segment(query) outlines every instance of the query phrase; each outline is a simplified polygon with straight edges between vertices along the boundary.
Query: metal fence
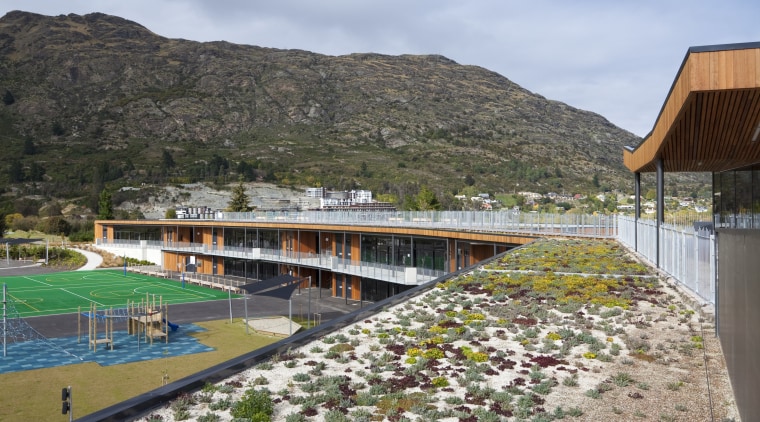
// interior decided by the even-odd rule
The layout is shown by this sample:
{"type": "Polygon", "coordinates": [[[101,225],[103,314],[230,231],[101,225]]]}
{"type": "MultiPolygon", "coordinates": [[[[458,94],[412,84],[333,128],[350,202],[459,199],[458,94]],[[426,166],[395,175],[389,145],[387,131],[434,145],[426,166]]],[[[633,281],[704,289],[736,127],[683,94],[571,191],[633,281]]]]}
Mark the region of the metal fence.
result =
{"type": "Polygon", "coordinates": [[[243,221],[270,222],[294,224],[299,223],[361,226],[433,228],[442,229],[490,231],[530,234],[565,235],[596,237],[615,237],[617,233],[617,216],[613,214],[609,215],[531,213],[533,212],[505,211],[349,211],[268,211],[239,213],[225,212],[218,212],[212,215],[214,220],[223,221],[243,221]]]}
{"type": "Polygon", "coordinates": [[[713,231],[705,228],[696,229],[692,226],[681,226],[662,224],[659,231],[660,244],[658,257],[657,239],[658,235],[656,221],[638,219],[638,225],[633,217],[620,216],[618,220],[618,240],[636,251],[653,265],[659,262],[659,268],[690,289],[706,301],[714,305],[716,292],[716,266],[717,246],[713,231]]]}

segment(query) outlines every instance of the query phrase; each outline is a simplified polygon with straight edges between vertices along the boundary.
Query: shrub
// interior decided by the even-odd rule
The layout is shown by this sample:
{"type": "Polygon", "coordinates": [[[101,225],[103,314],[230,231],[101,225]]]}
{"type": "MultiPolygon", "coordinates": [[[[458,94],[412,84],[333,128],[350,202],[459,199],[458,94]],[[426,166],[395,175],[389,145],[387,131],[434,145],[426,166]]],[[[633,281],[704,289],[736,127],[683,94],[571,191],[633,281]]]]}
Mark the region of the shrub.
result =
{"type": "Polygon", "coordinates": [[[287,414],[285,421],[286,422],[306,422],[308,419],[303,414],[299,413],[292,413],[288,415],[287,414]]]}
{"type": "Polygon", "coordinates": [[[269,421],[274,410],[274,405],[268,390],[259,390],[249,389],[244,394],[242,398],[232,406],[231,415],[235,418],[248,418],[255,422],[262,422],[269,421]]]}
{"type": "Polygon", "coordinates": [[[445,356],[443,351],[440,349],[436,348],[432,348],[427,350],[423,352],[423,357],[427,359],[441,359],[445,356]]]}
{"type": "Polygon", "coordinates": [[[216,414],[209,412],[205,413],[207,414],[198,417],[197,420],[199,422],[217,422],[221,420],[220,416],[216,414]]]}
{"type": "Polygon", "coordinates": [[[448,378],[440,376],[442,377],[437,377],[432,379],[432,385],[437,388],[446,387],[450,384],[449,383],[448,378]]]}
{"type": "Polygon", "coordinates": [[[310,380],[310,375],[306,373],[298,373],[293,376],[293,380],[297,382],[305,382],[310,380]]]}
{"type": "Polygon", "coordinates": [[[223,410],[227,409],[231,406],[231,402],[229,397],[225,397],[227,398],[220,399],[219,401],[215,402],[209,404],[209,409],[213,411],[214,410],[223,410]]]}
{"type": "Polygon", "coordinates": [[[615,375],[612,378],[613,383],[619,387],[625,387],[629,385],[634,382],[633,378],[627,373],[624,372],[620,372],[615,375]]]}

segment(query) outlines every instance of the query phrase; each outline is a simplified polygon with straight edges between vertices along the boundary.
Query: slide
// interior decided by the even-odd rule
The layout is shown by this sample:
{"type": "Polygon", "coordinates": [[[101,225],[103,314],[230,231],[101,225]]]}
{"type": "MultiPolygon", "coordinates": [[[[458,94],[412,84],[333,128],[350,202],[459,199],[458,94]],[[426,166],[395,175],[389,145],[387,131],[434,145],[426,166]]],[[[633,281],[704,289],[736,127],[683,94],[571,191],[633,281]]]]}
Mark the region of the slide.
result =
{"type": "Polygon", "coordinates": [[[179,326],[178,324],[175,324],[169,321],[167,321],[164,319],[161,321],[164,322],[170,327],[172,331],[178,331],[176,330],[180,327],[179,326]]]}

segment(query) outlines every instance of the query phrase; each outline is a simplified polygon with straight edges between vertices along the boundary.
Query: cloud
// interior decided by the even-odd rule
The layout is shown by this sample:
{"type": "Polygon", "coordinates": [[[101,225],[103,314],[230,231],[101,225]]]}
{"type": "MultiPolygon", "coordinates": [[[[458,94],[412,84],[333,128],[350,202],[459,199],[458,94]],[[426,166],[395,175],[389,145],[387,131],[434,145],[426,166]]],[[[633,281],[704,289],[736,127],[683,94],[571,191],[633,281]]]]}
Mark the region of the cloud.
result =
{"type": "Polygon", "coordinates": [[[760,41],[760,27],[756,23],[760,5],[744,0],[709,1],[645,0],[635,2],[563,1],[536,0],[528,2],[493,0],[421,0],[417,1],[397,0],[265,0],[135,0],[128,2],[100,2],[93,0],[38,0],[5,0],[6,11],[17,9],[51,15],[77,13],[103,12],[135,21],[162,36],[200,41],[225,41],[273,48],[298,49],[333,55],[367,52],[395,55],[404,54],[441,54],[461,64],[480,66],[496,72],[534,92],[569,105],[601,114],[617,125],[642,137],[650,130],[689,46],[760,41]]]}

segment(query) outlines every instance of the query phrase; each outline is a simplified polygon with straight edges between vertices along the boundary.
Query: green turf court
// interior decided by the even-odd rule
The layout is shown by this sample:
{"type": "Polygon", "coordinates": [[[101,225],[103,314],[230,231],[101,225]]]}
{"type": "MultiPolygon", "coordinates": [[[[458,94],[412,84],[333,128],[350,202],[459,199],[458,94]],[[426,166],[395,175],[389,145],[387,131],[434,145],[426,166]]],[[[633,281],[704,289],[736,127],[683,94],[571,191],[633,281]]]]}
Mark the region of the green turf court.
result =
{"type": "Polygon", "coordinates": [[[183,285],[177,281],[124,272],[119,270],[98,270],[94,271],[76,271],[23,276],[12,276],[0,277],[0,285],[7,284],[8,298],[22,317],[72,313],[77,312],[80,307],[83,312],[89,310],[91,303],[96,303],[98,310],[126,307],[128,300],[139,303],[147,298],[152,302],[154,297],[157,305],[160,297],[164,304],[175,304],[227,299],[229,294],[225,291],[218,290],[187,284],[183,285]]]}

